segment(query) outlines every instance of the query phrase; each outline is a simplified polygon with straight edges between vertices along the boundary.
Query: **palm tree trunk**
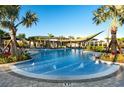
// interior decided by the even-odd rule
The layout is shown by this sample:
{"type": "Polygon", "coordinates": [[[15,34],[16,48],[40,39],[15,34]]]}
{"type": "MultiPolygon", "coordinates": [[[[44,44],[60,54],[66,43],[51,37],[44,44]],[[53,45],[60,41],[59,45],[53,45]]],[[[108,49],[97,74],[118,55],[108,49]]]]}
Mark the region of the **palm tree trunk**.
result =
{"type": "Polygon", "coordinates": [[[10,35],[12,41],[11,46],[11,54],[14,56],[18,56],[18,54],[16,42],[16,35],[14,31],[12,29],[10,35]]]}
{"type": "Polygon", "coordinates": [[[118,27],[113,27],[111,30],[111,39],[108,49],[109,47],[108,51],[111,47],[111,52],[115,52],[113,53],[117,54],[117,46],[120,52],[121,50],[118,44],[116,36],[117,28],[118,27]]]}
{"type": "Polygon", "coordinates": [[[116,35],[116,31],[111,31],[111,51],[115,53],[117,53],[117,44],[116,35]]]}

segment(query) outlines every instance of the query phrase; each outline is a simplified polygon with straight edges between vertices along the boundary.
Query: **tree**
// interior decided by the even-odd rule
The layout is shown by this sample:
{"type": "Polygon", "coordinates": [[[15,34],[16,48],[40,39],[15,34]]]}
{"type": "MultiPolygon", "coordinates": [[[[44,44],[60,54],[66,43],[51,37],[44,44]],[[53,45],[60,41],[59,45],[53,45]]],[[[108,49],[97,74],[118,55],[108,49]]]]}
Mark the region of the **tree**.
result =
{"type": "Polygon", "coordinates": [[[29,46],[31,47],[31,42],[33,42],[33,45],[36,49],[36,45],[37,37],[33,36],[28,38],[29,42],[29,46]]]}
{"type": "Polygon", "coordinates": [[[3,42],[2,38],[4,37],[5,33],[4,31],[0,29],[0,47],[2,47],[3,42]]]}
{"type": "Polygon", "coordinates": [[[48,33],[48,37],[51,38],[55,37],[54,36],[53,34],[48,33]]]}
{"type": "Polygon", "coordinates": [[[48,45],[50,49],[51,44],[50,43],[50,39],[54,37],[54,35],[49,33],[48,33],[49,45],[48,45]]]}
{"type": "Polygon", "coordinates": [[[1,29],[0,30],[0,47],[4,47],[3,44],[3,39],[9,37],[9,33],[6,32],[1,29]]]}
{"type": "Polygon", "coordinates": [[[111,52],[117,53],[117,46],[121,53],[121,50],[119,46],[116,38],[116,34],[118,27],[123,25],[124,23],[124,6],[122,5],[105,5],[103,6],[102,6],[95,11],[94,12],[93,14],[94,16],[93,20],[95,24],[96,23],[98,25],[102,23],[108,21],[106,20],[111,20],[111,31],[110,29],[111,33],[111,41],[110,42],[107,50],[109,51],[110,48],[111,50],[111,52]]]}
{"type": "Polygon", "coordinates": [[[11,50],[12,55],[18,56],[17,48],[16,33],[18,29],[17,28],[21,25],[26,26],[27,28],[32,26],[32,24],[36,24],[38,20],[37,16],[36,14],[31,12],[31,11],[26,12],[25,16],[22,16],[22,18],[18,18],[20,17],[20,12],[21,6],[17,5],[8,5],[10,6],[3,5],[5,6],[0,6],[0,26],[5,29],[9,29],[10,35],[12,41],[11,46],[11,48],[12,52],[11,50]]]}
{"type": "Polygon", "coordinates": [[[70,41],[70,47],[72,47],[72,43],[71,40],[76,39],[72,36],[68,36],[68,37],[70,41]]]}
{"type": "Polygon", "coordinates": [[[5,33],[1,28],[0,31],[0,37],[3,37],[5,33]]]}
{"type": "Polygon", "coordinates": [[[74,36],[68,36],[69,39],[72,40],[70,39],[75,39],[74,36]]]}
{"type": "Polygon", "coordinates": [[[24,34],[20,34],[16,37],[20,39],[25,39],[26,37],[26,35],[24,34]]]}

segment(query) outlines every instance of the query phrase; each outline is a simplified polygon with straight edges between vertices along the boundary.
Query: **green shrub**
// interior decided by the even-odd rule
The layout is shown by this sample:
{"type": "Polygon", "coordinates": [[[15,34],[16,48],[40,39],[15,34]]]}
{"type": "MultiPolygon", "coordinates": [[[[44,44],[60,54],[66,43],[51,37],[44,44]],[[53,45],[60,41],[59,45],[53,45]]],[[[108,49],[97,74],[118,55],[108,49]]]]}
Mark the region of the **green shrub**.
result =
{"type": "Polygon", "coordinates": [[[104,51],[104,47],[102,46],[96,46],[95,48],[94,46],[94,51],[99,52],[103,52],[104,51]]]}
{"type": "Polygon", "coordinates": [[[121,62],[119,63],[124,63],[124,55],[122,54],[118,54],[117,57],[116,61],[121,62]]]}
{"type": "Polygon", "coordinates": [[[3,64],[7,62],[7,60],[5,58],[1,57],[0,58],[0,64],[3,64]]]}
{"type": "Polygon", "coordinates": [[[86,46],[86,50],[92,50],[92,46],[86,46]]]}
{"type": "Polygon", "coordinates": [[[106,53],[108,54],[104,53],[106,54],[102,54],[100,58],[103,60],[108,61],[113,61],[114,59],[114,55],[113,55],[109,53],[110,54],[106,53]]]}
{"type": "Polygon", "coordinates": [[[28,53],[24,53],[23,55],[22,53],[22,59],[25,60],[30,59],[31,58],[29,54],[28,53]]]}
{"type": "Polygon", "coordinates": [[[27,53],[23,53],[23,54],[18,57],[18,58],[15,56],[10,56],[6,57],[2,55],[0,55],[0,64],[10,63],[24,60],[27,60],[31,58],[29,54],[27,53]]]}
{"type": "Polygon", "coordinates": [[[10,62],[14,62],[18,61],[16,56],[9,56],[8,58],[10,62]]]}
{"type": "Polygon", "coordinates": [[[104,47],[102,46],[88,46],[87,45],[86,50],[99,52],[103,52],[104,51],[104,47]]]}
{"type": "Polygon", "coordinates": [[[124,55],[122,54],[112,55],[111,53],[107,54],[109,53],[105,54],[103,54],[101,55],[101,59],[104,60],[108,61],[117,62],[124,63],[124,55]]]}
{"type": "Polygon", "coordinates": [[[21,47],[29,47],[27,46],[29,45],[24,42],[18,42],[18,45],[21,47]]]}

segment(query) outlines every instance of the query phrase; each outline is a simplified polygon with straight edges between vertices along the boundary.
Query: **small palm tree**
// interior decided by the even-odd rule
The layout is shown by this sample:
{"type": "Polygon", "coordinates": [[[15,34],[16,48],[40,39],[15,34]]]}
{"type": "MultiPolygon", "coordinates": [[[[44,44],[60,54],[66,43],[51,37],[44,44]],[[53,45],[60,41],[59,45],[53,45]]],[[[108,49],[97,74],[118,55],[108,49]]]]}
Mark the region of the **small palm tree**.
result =
{"type": "Polygon", "coordinates": [[[63,42],[62,41],[66,38],[62,35],[60,36],[59,37],[59,43],[60,41],[59,46],[62,47],[63,46],[63,42]]]}
{"type": "Polygon", "coordinates": [[[5,28],[9,29],[10,33],[10,35],[12,42],[11,47],[12,51],[12,55],[18,56],[17,48],[16,33],[18,29],[17,28],[21,25],[26,26],[27,28],[32,26],[32,24],[36,24],[38,20],[37,16],[36,14],[31,12],[31,11],[26,12],[25,16],[22,16],[21,21],[19,17],[21,16],[20,15],[19,13],[20,13],[21,6],[17,5],[12,5],[6,6],[6,5],[4,6],[0,6],[0,25],[1,27],[7,29],[5,28]]]}
{"type": "Polygon", "coordinates": [[[70,40],[70,47],[72,47],[72,43],[71,40],[75,39],[74,38],[73,36],[68,36],[69,40],[70,40]]]}
{"type": "Polygon", "coordinates": [[[49,45],[49,49],[51,45],[50,43],[50,39],[54,37],[54,35],[49,33],[48,32],[48,37],[49,41],[48,39],[49,43],[48,47],[49,45]]]}
{"type": "Polygon", "coordinates": [[[111,20],[111,31],[110,29],[111,33],[111,41],[110,42],[107,50],[111,49],[112,52],[117,53],[117,46],[120,51],[121,53],[121,51],[116,38],[116,34],[118,27],[123,25],[124,23],[124,6],[122,5],[105,5],[103,6],[102,6],[95,11],[94,11],[93,15],[94,13],[94,18],[93,19],[94,23],[96,23],[98,25],[102,23],[108,21],[106,20],[111,20]]]}
{"type": "Polygon", "coordinates": [[[26,35],[22,33],[23,34],[19,34],[17,37],[17,38],[22,39],[26,39],[26,35]]]}
{"type": "Polygon", "coordinates": [[[50,38],[54,37],[54,35],[49,33],[48,34],[49,39],[50,38]]]}
{"type": "Polygon", "coordinates": [[[36,44],[37,38],[34,36],[28,38],[29,42],[29,47],[31,47],[31,42],[33,42],[33,45],[36,49],[36,44]]]}

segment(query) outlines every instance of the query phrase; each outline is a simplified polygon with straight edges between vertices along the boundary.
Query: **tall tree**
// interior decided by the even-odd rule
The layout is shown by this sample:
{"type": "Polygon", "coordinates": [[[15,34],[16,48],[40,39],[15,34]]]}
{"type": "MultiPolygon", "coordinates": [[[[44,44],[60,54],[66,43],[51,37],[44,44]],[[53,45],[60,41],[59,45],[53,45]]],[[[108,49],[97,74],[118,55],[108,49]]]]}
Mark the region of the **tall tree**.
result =
{"type": "Polygon", "coordinates": [[[9,29],[10,35],[12,41],[11,48],[12,52],[11,50],[12,55],[18,56],[17,47],[16,42],[17,44],[16,37],[16,33],[18,29],[17,28],[21,25],[26,26],[27,28],[32,26],[32,24],[36,24],[38,20],[37,16],[36,14],[31,12],[31,11],[26,12],[26,14],[20,18],[19,19],[20,15],[20,12],[21,6],[17,5],[8,5],[10,6],[5,5],[4,6],[0,6],[0,25],[1,27],[7,29],[5,28],[9,29]]]}
{"type": "Polygon", "coordinates": [[[108,52],[110,48],[111,50],[111,52],[117,53],[117,46],[121,53],[121,50],[119,46],[116,38],[116,34],[118,27],[123,25],[124,23],[124,6],[122,5],[105,5],[103,6],[102,6],[95,11],[94,12],[93,14],[94,16],[93,20],[95,24],[96,23],[98,25],[102,23],[107,21],[108,20],[112,21],[111,22],[111,31],[110,29],[111,33],[111,40],[108,47],[108,52]]]}

